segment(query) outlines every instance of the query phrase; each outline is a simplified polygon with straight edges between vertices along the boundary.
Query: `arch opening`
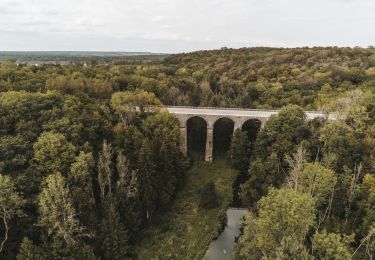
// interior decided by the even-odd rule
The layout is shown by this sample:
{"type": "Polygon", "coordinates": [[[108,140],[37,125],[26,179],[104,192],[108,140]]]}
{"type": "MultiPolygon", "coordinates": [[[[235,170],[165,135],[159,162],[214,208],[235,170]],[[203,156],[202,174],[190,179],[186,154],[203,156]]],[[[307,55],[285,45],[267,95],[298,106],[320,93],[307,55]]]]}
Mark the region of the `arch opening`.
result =
{"type": "Polygon", "coordinates": [[[213,157],[216,158],[221,156],[225,156],[228,151],[229,151],[230,147],[231,140],[233,135],[234,127],[234,121],[228,118],[220,118],[214,123],[213,130],[213,157]]]}
{"type": "Polygon", "coordinates": [[[245,121],[243,125],[242,126],[242,131],[246,131],[248,139],[252,145],[254,143],[260,130],[261,126],[261,121],[257,119],[250,119],[246,121],[245,121]]]}
{"type": "Polygon", "coordinates": [[[187,120],[187,147],[188,155],[194,158],[196,158],[200,160],[204,159],[206,146],[207,132],[207,123],[203,118],[196,116],[192,117],[187,120]]]}

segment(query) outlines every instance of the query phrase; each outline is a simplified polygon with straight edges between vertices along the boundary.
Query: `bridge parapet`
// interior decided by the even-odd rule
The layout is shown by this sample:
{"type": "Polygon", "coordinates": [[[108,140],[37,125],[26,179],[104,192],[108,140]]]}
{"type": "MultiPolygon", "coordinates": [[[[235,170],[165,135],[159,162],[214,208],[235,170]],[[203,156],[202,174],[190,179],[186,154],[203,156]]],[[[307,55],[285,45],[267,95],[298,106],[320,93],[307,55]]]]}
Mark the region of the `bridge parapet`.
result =
{"type": "MultiPolygon", "coordinates": [[[[262,128],[266,122],[272,115],[276,115],[280,110],[254,109],[228,108],[200,107],[178,106],[169,106],[165,108],[171,113],[175,115],[179,121],[180,125],[181,135],[180,149],[185,156],[187,155],[187,123],[190,118],[197,117],[204,119],[207,125],[206,153],[205,156],[206,161],[212,161],[213,141],[213,130],[215,123],[221,118],[228,118],[234,122],[234,129],[241,129],[245,122],[251,119],[260,120],[262,128]]],[[[305,111],[308,121],[318,117],[325,117],[330,120],[336,120],[336,116],[332,114],[327,114],[317,111],[305,111]]]]}

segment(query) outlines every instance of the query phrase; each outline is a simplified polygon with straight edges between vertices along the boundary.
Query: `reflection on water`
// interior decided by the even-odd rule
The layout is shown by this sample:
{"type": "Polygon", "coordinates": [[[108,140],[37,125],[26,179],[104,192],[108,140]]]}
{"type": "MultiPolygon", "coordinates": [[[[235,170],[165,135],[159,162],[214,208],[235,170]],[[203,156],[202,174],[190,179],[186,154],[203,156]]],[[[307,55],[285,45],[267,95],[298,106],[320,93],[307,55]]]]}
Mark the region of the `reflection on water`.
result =
{"type": "Polygon", "coordinates": [[[242,223],[242,219],[249,211],[246,209],[229,208],[227,211],[227,216],[228,218],[227,225],[224,230],[221,234],[218,239],[212,242],[203,260],[229,260],[234,246],[234,242],[236,237],[240,235],[240,231],[242,223]]]}

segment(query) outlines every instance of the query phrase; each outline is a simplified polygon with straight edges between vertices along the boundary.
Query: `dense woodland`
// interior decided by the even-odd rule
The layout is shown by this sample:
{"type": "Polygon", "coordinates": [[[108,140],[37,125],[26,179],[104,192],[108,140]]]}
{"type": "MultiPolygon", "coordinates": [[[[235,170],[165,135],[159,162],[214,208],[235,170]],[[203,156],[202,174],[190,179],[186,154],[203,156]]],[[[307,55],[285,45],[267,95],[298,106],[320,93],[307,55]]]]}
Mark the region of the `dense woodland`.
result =
{"type": "MultiPolygon", "coordinates": [[[[1,259],[136,259],[148,229],[160,225],[160,221],[185,186],[190,167],[196,163],[179,152],[179,128],[177,119],[162,109],[164,105],[209,106],[255,108],[282,108],[280,113],[272,117],[256,135],[238,130],[234,133],[227,156],[229,164],[245,182],[240,187],[242,203],[252,210],[245,221],[243,233],[235,248],[233,259],[372,259],[375,252],[375,50],[371,48],[305,48],[289,49],[252,48],[248,49],[226,49],[171,55],[164,58],[116,59],[107,64],[96,62],[61,65],[45,64],[34,66],[7,61],[0,64],[0,209],[1,259]],[[324,118],[307,121],[304,109],[336,113],[338,120],[330,121],[324,118]],[[155,113],[148,113],[151,106],[155,113]]],[[[217,183],[211,181],[201,189],[202,197],[199,208],[219,208],[220,201],[214,195],[217,183]]],[[[156,259],[203,258],[182,250],[175,252],[173,243],[160,245],[164,251],[154,255],[156,259]]]]}

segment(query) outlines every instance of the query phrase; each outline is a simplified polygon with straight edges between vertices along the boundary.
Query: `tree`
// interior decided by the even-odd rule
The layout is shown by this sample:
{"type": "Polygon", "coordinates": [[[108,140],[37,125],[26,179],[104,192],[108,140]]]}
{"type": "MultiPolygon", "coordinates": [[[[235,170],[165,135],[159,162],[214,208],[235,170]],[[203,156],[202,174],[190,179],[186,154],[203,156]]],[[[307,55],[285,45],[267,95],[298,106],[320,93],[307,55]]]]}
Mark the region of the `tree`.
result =
{"type": "Polygon", "coordinates": [[[203,208],[204,209],[209,209],[216,208],[219,204],[214,182],[210,181],[203,187],[200,196],[199,207],[203,208]]]}
{"type": "Polygon", "coordinates": [[[290,105],[283,108],[277,115],[271,116],[259,133],[254,146],[253,157],[250,163],[248,172],[249,180],[242,186],[242,197],[249,203],[257,201],[262,195],[267,194],[267,190],[270,185],[278,187],[284,182],[286,174],[288,170],[288,165],[285,159],[285,155],[292,153],[296,150],[299,144],[308,137],[310,133],[306,121],[306,116],[301,107],[290,105]]]}
{"type": "MultiPolygon", "coordinates": [[[[167,112],[160,112],[147,118],[144,122],[142,126],[144,132],[149,141],[149,148],[151,152],[150,160],[153,160],[153,165],[150,169],[154,168],[155,172],[153,182],[154,187],[157,192],[156,201],[158,206],[165,208],[169,205],[172,197],[175,192],[177,184],[181,181],[186,167],[186,163],[185,159],[181,153],[178,146],[180,138],[180,133],[178,121],[176,118],[167,112]]],[[[143,158],[141,151],[140,153],[139,159],[143,158]]]]}
{"type": "Polygon", "coordinates": [[[79,219],[83,221],[85,224],[93,226],[95,225],[95,201],[93,187],[93,179],[92,177],[95,165],[94,158],[92,153],[79,152],[81,153],[75,158],[75,162],[71,165],[70,174],[67,179],[68,181],[75,209],[76,209],[79,215],[79,219]]]}
{"type": "Polygon", "coordinates": [[[332,154],[336,155],[337,159],[336,164],[336,170],[342,171],[345,165],[348,169],[353,169],[355,165],[360,163],[361,159],[361,142],[355,138],[354,131],[348,125],[341,121],[329,121],[326,125],[321,131],[320,140],[323,144],[323,152],[326,154],[332,154]]]}
{"type": "Polygon", "coordinates": [[[126,258],[127,253],[129,249],[128,239],[128,235],[127,231],[124,226],[120,221],[120,217],[113,201],[108,201],[110,202],[105,203],[104,210],[104,215],[103,219],[101,223],[101,233],[100,231],[101,239],[101,251],[102,249],[104,259],[110,260],[114,259],[114,260],[118,259],[119,260],[126,258]]]}
{"type": "Polygon", "coordinates": [[[116,185],[116,192],[114,197],[117,203],[118,211],[122,218],[123,222],[127,224],[127,227],[130,238],[132,234],[136,235],[138,233],[141,222],[141,213],[140,192],[139,175],[139,171],[135,170],[130,167],[130,162],[120,151],[117,155],[117,162],[116,167],[118,175],[118,179],[116,185]]]}
{"type": "Polygon", "coordinates": [[[360,197],[356,201],[356,208],[360,210],[362,219],[360,226],[360,234],[362,238],[359,245],[355,251],[353,255],[357,253],[358,256],[361,252],[363,256],[365,254],[359,250],[365,248],[365,253],[371,258],[375,253],[375,177],[370,174],[366,174],[363,179],[363,181],[360,186],[360,197]]]}
{"type": "Polygon", "coordinates": [[[151,109],[153,111],[163,104],[156,98],[154,93],[152,93],[142,90],[135,90],[133,93],[132,91],[118,92],[114,93],[111,98],[112,106],[120,115],[125,122],[131,120],[138,111],[142,113],[146,112],[146,111],[151,109]]]}
{"type": "Polygon", "coordinates": [[[299,241],[293,236],[288,236],[282,238],[280,245],[276,250],[276,259],[282,259],[286,260],[293,259],[306,259],[306,260],[310,258],[310,256],[307,249],[304,244],[299,241]]]}
{"type": "Polygon", "coordinates": [[[244,237],[240,239],[238,252],[242,259],[275,258],[279,255],[288,255],[301,256],[306,254],[306,249],[303,245],[306,236],[309,229],[313,224],[315,219],[315,214],[314,199],[308,194],[299,192],[289,189],[283,188],[278,190],[271,188],[267,196],[263,197],[258,203],[259,213],[258,217],[250,215],[244,227],[244,237]]]}
{"type": "Polygon", "coordinates": [[[296,169],[292,170],[289,177],[288,176],[287,185],[291,188],[298,191],[310,194],[316,201],[316,207],[319,207],[327,203],[331,195],[335,185],[337,181],[335,174],[332,170],[326,168],[318,163],[303,163],[300,169],[296,169]]]}
{"type": "Polygon", "coordinates": [[[248,138],[246,132],[242,132],[240,129],[236,129],[234,133],[233,139],[232,139],[229,153],[230,155],[230,160],[233,167],[238,170],[242,173],[246,173],[248,168],[249,162],[248,164],[249,158],[249,152],[250,146],[248,138]]]}
{"type": "Polygon", "coordinates": [[[114,130],[115,134],[115,145],[122,150],[124,154],[128,158],[130,163],[132,167],[136,167],[140,148],[142,144],[143,135],[137,127],[133,125],[127,125],[123,123],[120,123],[115,126],[114,130]]]}
{"type": "Polygon", "coordinates": [[[374,176],[370,174],[366,174],[363,179],[363,182],[361,186],[362,199],[358,201],[358,205],[363,211],[364,209],[364,216],[363,221],[361,227],[362,231],[362,235],[366,235],[374,224],[375,222],[375,178],[374,176]]]}
{"type": "Polygon", "coordinates": [[[34,157],[38,164],[38,167],[46,174],[59,172],[65,175],[68,171],[71,163],[74,161],[76,149],[74,145],[68,142],[64,135],[59,133],[49,132],[45,132],[40,135],[37,141],[33,146],[34,150],[34,157]]]}
{"type": "Polygon", "coordinates": [[[91,233],[79,223],[76,211],[73,205],[73,200],[64,178],[60,173],[50,174],[46,179],[45,185],[39,197],[40,225],[45,228],[50,236],[63,239],[67,245],[72,245],[77,243],[82,237],[91,237],[91,233]]]}
{"type": "Polygon", "coordinates": [[[270,245],[272,242],[280,244],[282,237],[294,236],[299,241],[303,242],[307,232],[314,222],[315,217],[314,212],[314,199],[307,194],[301,193],[288,189],[282,189],[278,190],[271,188],[268,195],[260,200],[258,204],[259,210],[259,232],[260,238],[264,238],[266,240],[259,239],[260,243],[266,246],[270,245]]]}
{"type": "Polygon", "coordinates": [[[312,247],[313,255],[319,259],[333,259],[337,260],[342,259],[351,259],[352,255],[349,244],[353,241],[353,236],[348,236],[340,234],[332,233],[328,233],[325,229],[321,232],[315,233],[312,240],[312,247]]]}
{"type": "Polygon", "coordinates": [[[46,259],[47,260],[47,257],[45,257],[44,258],[43,253],[40,248],[35,245],[34,244],[29,238],[25,237],[22,241],[20,245],[19,250],[17,256],[17,260],[22,260],[26,259],[31,260],[42,260],[46,259]]]}
{"type": "Polygon", "coordinates": [[[0,253],[2,253],[4,249],[5,244],[7,241],[11,222],[15,217],[19,217],[23,214],[22,207],[26,201],[22,197],[17,191],[14,183],[9,176],[5,176],[0,174],[0,217],[3,221],[4,233],[5,233],[0,245],[0,253]]]}
{"type": "Polygon", "coordinates": [[[120,152],[117,156],[117,162],[116,167],[118,175],[118,179],[116,187],[116,195],[118,195],[120,202],[121,200],[125,200],[128,198],[132,198],[138,196],[138,171],[134,170],[131,169],[130,166],[129,162],[125,156],[120,152]]]}
{"type": "Polygon", "coordinates": [[[232,258],[236,260],[249,259],[260,259],[262,256],[262,254],[254,245],[255,238],[258,224],[256,215],[252,211],[244,218],[243,225],[243,233],[240,237],[237,244],[235,244],[232,255],[232,258]]]}
{"type": "Polygon", "coordinates": [[[113,156],[112,145],[105,140],[103,142],[102,151],[99,155],[98,168],[98,183],[99,183],[101,199],[103,200],[107,194],[111,195],[112,193],[112,177],[113,173],[112,168],[112,158],[113,156]]]}
{"type": "Polygon", "coordinates": [[[142,202],[143,207],[146,212],[146,217],[147,219],[152,215],[156,205],[153,203],[157,200],[158,178],[156,171],[156,166],[154,160],[154,156],[149,140],[145,139],[142,144],[140,151],[139,160],[139,176],[140,198],[142,202]]]}
{"type": "Polygon", "coordinates": [[[295,151],[296,145],[309,136],[309,132],[306,120],[306,115],[300,106],[293,105],[289,105],[282,108],[278,114],[271,116],[266,123],[264,128],[262,128],[257,138],[255,146],[254,154],[261,158],[266,158],[271,153],[276,153],[279,158],[284,158],[284,155],[295,151]]]}
{"type": "Polygon", "coordinates": [[[143,122],[142,127],[144,134],[144,138],[139,153],[138,159],[139,179],[139,192],[142,203],[148,218],[156,208],[163,209],[168,207],[173,196],[176,190],[177,185],[182,181],[183,173],[186,168],[186,161],[180,151],[178,146],[180,134],[179,127],[177,119],[168,113],[163,111],[149,117],[143,122]]]}
{"type": "Polygon", "coordinates": [[[49,90],[53,90],[58,91],[62,93],[68,94],[75,95],[82,97],[90,96],[98,98],[108,98],[112,92],[112,88],[109,82],[99,79],[94,78],[94,79],[85,77],[81,74],[76,73],[75,75],[64,76],[60,76],[53,78],[48,79],[46,82],[46,88],[49,90]]]}
{"type": "Polygon", "coordinates": [[[250,163],[248,172],[249,178],[241,187],[241,198],[244,203],[248,205],[251,205],[259,200],[263,195],[267,193],[269,186],[275,185],[276,186],[281,186],[283,178],[279,177],[282,173],[280,163],[276,155],[277,154],[271,154],[267,160],[263,160],[259,158],[253,159],[250,163]]]}

